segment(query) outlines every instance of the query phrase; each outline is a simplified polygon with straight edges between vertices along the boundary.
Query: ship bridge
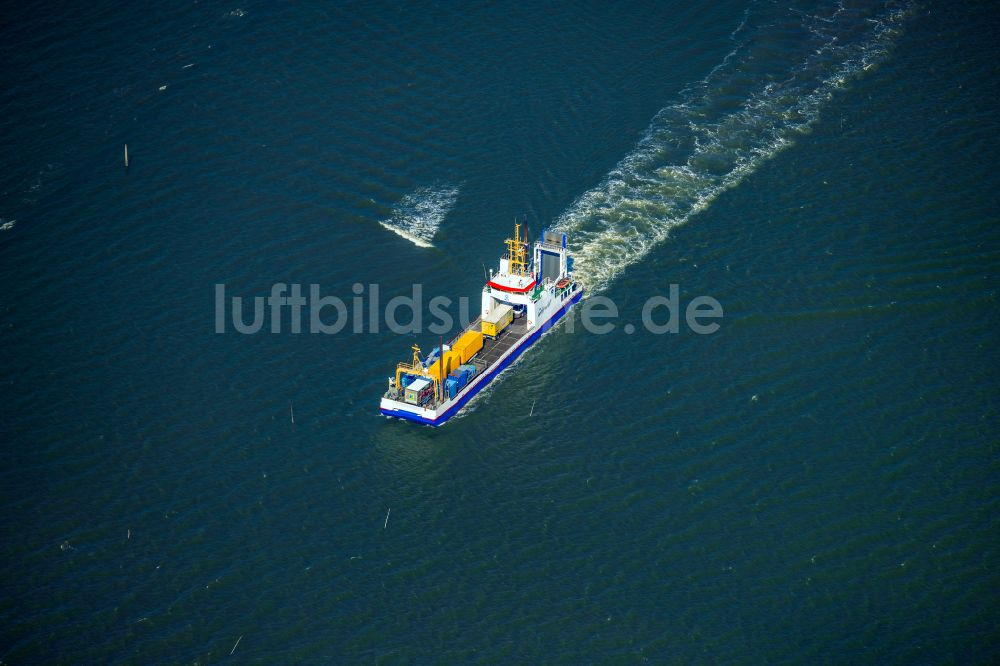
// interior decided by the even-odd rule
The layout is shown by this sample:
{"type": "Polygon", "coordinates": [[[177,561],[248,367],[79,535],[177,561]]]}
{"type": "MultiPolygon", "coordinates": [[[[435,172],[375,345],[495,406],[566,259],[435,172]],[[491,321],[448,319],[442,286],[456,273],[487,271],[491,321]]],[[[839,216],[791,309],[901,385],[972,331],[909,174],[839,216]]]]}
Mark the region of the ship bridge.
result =
{"type": "Polygon", "coordinates": [[[529,247],[526,226],[522,236],[522,224],[515,223],[513,236],[505,241],[507,250],[499,260],[499,270],[492,272],[483,290],[481,311],[483,320],[502,318],[503,307],[512,308],[514,318],[525,317],[527,326],[532,327],[544,313],[540,311],[539,304],[543,311],[549,303],[541,297],[546,290],[554,293],[569,286],[569,276],[572,266],[568,256],[566,235],[550,230],[543,230],[541,238],[536,241],[531,252],[531,264],[528,263],[529,247]]]}

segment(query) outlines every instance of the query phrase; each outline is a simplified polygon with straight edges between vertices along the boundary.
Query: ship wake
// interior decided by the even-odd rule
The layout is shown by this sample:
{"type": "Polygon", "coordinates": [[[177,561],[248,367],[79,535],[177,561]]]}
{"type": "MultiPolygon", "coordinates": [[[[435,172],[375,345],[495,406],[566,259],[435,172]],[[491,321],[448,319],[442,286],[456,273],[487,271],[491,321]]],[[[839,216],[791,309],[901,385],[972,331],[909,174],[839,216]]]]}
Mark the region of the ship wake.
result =
{"type": "Polygon", "coordinates": [[[433,186],[421,187],[403,197],[393,208],[389,218],[378,222],[384,227],[405,238],[420,247],[432,247],[432,241],[442,222],[456,202],[460,189],[458,185],[438,184],[433,186]]]}
{"type": "Polygon", "coordinates": [[[633,151],[621,160],[598,186],[579,197],[557,220],[555,226],[570,235],[577,275],[593,294],[602,290],[624,269],[642,258],[676,226],[681,225],[793,142],[817,121],[825,104],[840,90],[888,57],[908,17],[915,12],[912,4],[890,3],[867,9],[847,8],[842,2],[821,10],[814,7],[808,12],[765,5],[752,6],[731,36],[735,48],[704,79],[683,90],[678,101],[659,111],[633,151]]]}

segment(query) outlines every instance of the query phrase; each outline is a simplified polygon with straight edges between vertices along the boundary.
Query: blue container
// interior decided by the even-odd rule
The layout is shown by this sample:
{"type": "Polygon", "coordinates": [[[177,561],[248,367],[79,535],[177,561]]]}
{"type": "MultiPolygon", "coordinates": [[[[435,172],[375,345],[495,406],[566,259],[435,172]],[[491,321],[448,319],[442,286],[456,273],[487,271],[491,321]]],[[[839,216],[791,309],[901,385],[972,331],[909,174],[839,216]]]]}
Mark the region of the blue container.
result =
{"type": "Polygon", "coordinates": [[[457,393],[459,389],[457,380],[449,376],[445,381],[445,388],[449,398],[454,398],[457,393]]]}
{"type": "Polygon", "coordinates": [[[459,368],[467,373],[467,381],[469,381],[476,376],[476,366],[472,364],[462,364],[459,368]]]}
{"type": "Polygon", "coordinates": [[[461,370],[457,370],[449,374],[449,378],[456,380],[459,389],[463,388],[467,382],[468,376],[466,372],[461,370]]]}

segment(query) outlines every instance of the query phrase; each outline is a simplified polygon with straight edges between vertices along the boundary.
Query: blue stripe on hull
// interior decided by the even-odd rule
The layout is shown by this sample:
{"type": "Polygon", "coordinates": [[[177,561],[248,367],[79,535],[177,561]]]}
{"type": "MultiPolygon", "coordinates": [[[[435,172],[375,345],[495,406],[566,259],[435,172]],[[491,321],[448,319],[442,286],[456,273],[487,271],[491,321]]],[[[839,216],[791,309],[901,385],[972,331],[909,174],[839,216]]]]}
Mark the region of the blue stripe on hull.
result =
{"type": "Polygon", "coordinates": [[[515,349],[506,359],[486,374],[486,379],[482,381],[468,393],[462,397],[442,415],[434,420],[427,419],[413,413],[402,410],[389,410],[380,408],[381,413],[387,416],[408,420],[434,426],[440,426],[457,412],[485,387],[489,385],[497,375],[512,363],[526,350],[532,346],[537,339],[559,321],[566,313],[572,305],[579,301],[583,294],[582,290],[564,305],[548,320],[515,349]]]}

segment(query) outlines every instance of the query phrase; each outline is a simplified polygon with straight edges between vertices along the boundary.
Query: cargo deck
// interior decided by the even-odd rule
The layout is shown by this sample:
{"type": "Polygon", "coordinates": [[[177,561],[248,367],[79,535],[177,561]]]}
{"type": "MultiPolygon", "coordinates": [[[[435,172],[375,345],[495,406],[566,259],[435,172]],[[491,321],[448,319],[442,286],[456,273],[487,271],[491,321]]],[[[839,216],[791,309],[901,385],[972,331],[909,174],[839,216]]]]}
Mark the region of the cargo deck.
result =
{"type": "MultiPolygon", "coordinates": [[[[522,316],[514,319],[495,339],[484,337],[482,348],[469,363],[476,366],[478,375],[490,368],[513,346],[528,333],[526,317],[522,316]]],[[[447,344],[452,344],[466,332],[470,330],[478,330],[482,319],[477,317],[474,321],[447,344]]]]}
{"type": "Polygon", "coordinates": [[[496,339],[485,339],[482,351],[478,355],[486,370],[493,365],[519,340],[527,333],[527,318],[523,316],[512,321],[501,333],[496,339]]]}

